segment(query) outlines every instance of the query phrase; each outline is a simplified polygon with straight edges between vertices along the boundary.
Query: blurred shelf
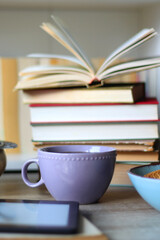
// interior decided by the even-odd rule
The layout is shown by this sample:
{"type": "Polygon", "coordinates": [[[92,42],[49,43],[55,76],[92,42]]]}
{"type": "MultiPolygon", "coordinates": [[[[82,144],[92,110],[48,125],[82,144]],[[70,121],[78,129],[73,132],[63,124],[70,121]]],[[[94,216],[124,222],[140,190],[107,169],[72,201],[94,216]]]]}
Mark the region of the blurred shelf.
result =
{"type": "MultiPolygon", "coordinates": [[[[36,158],[37,154],[36,152],[33,154],[6,154],[7,160],[6,170],[7,172],[10,171],[20,171],[24,162],[30,159],[36,158]]],[[[34,164],[33,163],[30,167],[30,170],[36,170],[37,168],[38,167],[34,164]]]]}
{"type": "Polygon", "coordinates": [[[0,8],[5,8],[12,9],[16,8],[21,8],[46,9],[50,9],[48,10],[55,9],[93,9],[97,10],[97,9],[118,8],[139,8],[154,4],[159,3],[159,0],[134,0],[132,1],[124,0],[80,0],[82,1],[76,0],[35,0],[37,1],[30,0],[0,0],[0,8]]]}

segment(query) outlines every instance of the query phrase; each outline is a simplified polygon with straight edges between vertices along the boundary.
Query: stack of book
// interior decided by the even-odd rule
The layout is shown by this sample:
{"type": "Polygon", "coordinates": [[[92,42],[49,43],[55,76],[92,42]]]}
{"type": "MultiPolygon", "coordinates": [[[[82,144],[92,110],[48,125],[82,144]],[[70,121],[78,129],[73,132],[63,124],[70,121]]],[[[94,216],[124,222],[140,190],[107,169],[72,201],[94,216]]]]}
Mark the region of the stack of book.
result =
{"type": "MultiPolygon", "coordinates": [[[[145,87],[144,83],[131,82],[127,83],[123,83],[117,82],[118,76],[137,71],[144,70],[160,66],[160,59],[156,58],[144,59],[132,61],[128,61],[116,64],[113,63],[117,58],[126,52],[154,36],[157,33],[152,29],[144,29],[113,52],[104,62],[97,71],[95,70],[90,62],[79,47],[73,40],[63,26],[53,16],[53,26],[49,23],[43,23],[42,28],[75,55],[74,57],[55,55],[43,55],[43,57],[50,57],[70,62],[74,65],[70,66],[66,65],[43,65],[33,66],[25,69],[20,72],[21,79],[17,84],[16,89],[23,90],[23,102],[30,105],[32,136],[32,140],[35,148],[51,145],[64,144],[90,144],[114,146],[117,150],[117,162],[112,184],[128,184],[127,176],[125,165],[130,169],[130,164],[140,164],[159,160],[158,155],[157,139],[159,138],[158,131],[158,103],[156,99],[145,99],[145,87]],[[120,168],[124,168],[123,174],[127,177],[121,181],[122,177],[117,177],[120,172],[120,168]],[[116,75],[114,84],[113,79],[116,75]]],[[[42,55],[32,55],[32,57],[42,57],[42,55]]]]}
{"type": "Polygon", "coordinates": [[[158,130],[158,103],[156,99],[145,99],[144,101],[140,101],[133,104],[116,104],[98,103],[56,104],[52,103],[48,104],[41,103],[37,104],[30,104],[30,110],[31,124],[34,148],[37,149],[41,147],[54,145],[75,144],[107,145],[117,149],[117,162],[113,179],[111,184],[129,184],[130,182],[126,172],[129,168],[134,167],[131,165],[145,164],[158,161],[159,157],[158,130]],[[117,178],[118,174],[123,175],[119,178],[117,178]]]}

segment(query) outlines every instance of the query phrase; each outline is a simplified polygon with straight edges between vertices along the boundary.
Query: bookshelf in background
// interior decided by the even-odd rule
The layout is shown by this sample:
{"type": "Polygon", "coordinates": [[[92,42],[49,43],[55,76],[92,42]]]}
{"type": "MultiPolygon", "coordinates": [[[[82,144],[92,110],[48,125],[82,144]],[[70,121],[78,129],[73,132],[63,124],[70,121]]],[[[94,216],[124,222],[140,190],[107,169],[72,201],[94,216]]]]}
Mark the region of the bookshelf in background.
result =
{"type": "Polygon", "coordinates": [[[20,151],[20,140],[19,125],[19,121],[18,112],[19,114],[18,105],[18,93],[15,91],[13,91],[14,87],[17,82],[17,76],[18,72],[17,61],[15,58],[7,58],[1,57],[0,60],[0,88],[1,92],[0,103],[0,141],[7,141],[17,143],[18,147],[14,149],[6,149],[5,151],[8,153],[19,153],[20,151]]]}

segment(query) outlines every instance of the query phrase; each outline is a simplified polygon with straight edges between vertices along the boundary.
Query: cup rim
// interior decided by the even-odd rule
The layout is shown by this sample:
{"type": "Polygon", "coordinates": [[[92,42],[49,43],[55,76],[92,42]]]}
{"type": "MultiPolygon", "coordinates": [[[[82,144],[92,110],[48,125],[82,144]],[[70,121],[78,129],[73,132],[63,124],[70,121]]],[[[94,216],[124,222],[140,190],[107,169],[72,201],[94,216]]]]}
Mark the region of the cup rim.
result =
{"type": "Polygon", "coordinates": [[[55,154],[60,155],[58,154],[69,155],[67,154],[74,155],[84,155],[101,154],[105,154],[103,153],[111,154],[116,153],[116,149],[112,147],[105,145],[107,146],[95,145],[83,145],[77,144],[79,145],[74,144],[76,145],[56,145],[45,147],[41,147],[43,148],[38,149],[38,152],[44,152],[48,154],[54,153],[55,154]],[[87,149],[86,150],[92,149],[92,151],[77,151],[73,152],[75,151],[73,150],[77,148],[87,149]],[[63,148],[67,149],[72,149],[72,152],[71,150],[67,152],[67,151],[62,152],[58,151],[58,149],[61,150],[63,148]],[[53,152],[47,151],[45,150],[49,150],[52,149],[57,149],[57,151],[53,152]],[[97,147],[98,148],[104,151],[96,151],[97,147]],[[95,152],[94,150],[95,148],[95,152]]]}

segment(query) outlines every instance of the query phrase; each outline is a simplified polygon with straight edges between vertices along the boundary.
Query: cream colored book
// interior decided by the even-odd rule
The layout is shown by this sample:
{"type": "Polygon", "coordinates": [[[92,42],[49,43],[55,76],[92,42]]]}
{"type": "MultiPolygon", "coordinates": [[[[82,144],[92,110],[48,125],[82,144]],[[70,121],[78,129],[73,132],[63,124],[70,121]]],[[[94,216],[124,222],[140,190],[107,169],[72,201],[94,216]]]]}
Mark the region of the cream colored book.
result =
{"type": "Polygon", "coordinates": [[[133,72],[144,70],[160,66],[160,58],[151,58],[129,61],[127,61],[117,64],[117,59],[132,49],[136,47],[149,39],[153,37],[157,34],[153,28],[147,29],[142,30],[127,41],[119,47],[106,58],[98,70],[94,68],[91,62],[84,52],[76,42],[68,31],[55,16],[52,16],[52,23],[47,22],[42,24],[41,28],[53,38],[66,48],[74,56],[62,55],[49,55],[35,54],[29,56],[32,57],[45,57],[64,60],[70,62],[70,66],[68,65],[61,66],[53,65],[39,65],[33,66],[26,68],[20,72],[21,80],[17,83],[16,89],[25,89],[46,88],[50,88],[80,86],[90,86],[103,85],[109,82],[110,78],[123,74],[127,74],[133,72]]]}
{"type": "Polygon", "coordinates": [[[86,88],[63,88],[36,89],[32,89],[23,90],[23,103],[27,104],[46,103],[62,104],[81,103],[85,103],[83,104],[90,103],[133,103],[141,100],[144,99],[144,84],[142,83],[138,83],[136,84],[116,85],[112,86],[108,85],[108,87],[86,88]]]}
{"type": "Polygon", "coordinates": [[[0,233],[0,239],[3,240],[9,239],[12,240],[37,240],[35,239],[42,240],[66,240],[64,239],[73,240],[108,240],[108,237],[101,232],[97,227],[84,217],[81,214],[80,216],[80,220],[78,233],[74,234],[61,235],[53,234],[26,234],[22,233],[18,234],[14,233],[0,233]]]}

